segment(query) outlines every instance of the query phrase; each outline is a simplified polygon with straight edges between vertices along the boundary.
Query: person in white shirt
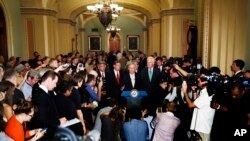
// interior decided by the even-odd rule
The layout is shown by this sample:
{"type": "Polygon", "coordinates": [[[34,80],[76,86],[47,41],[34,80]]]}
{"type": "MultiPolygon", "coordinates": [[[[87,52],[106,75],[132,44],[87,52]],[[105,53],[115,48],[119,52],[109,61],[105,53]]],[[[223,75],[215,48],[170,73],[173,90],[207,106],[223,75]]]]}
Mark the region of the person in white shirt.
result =
{"type": "Polygon", "coordinates": [[[209,95],[207,91],[207,86],[208,82],[206,78],[204,76],[200,76],[200,77],[198,80],[198,86],[201,88],[200,93],[198,96],[198,98],[193,101],[189,98],[187,91],[187,86],[186,81],[183,81],[182,88],[187,104],[189,108],[194,108],[190,129],[193,130],[197,131],[200,135],[203,141],[209,141],[210,139],[210,134],[213,122],[214,115],[215,113],[215,109],[213,109],[210,107],[211,99],[212,101],[212,96],[209,95]]]}

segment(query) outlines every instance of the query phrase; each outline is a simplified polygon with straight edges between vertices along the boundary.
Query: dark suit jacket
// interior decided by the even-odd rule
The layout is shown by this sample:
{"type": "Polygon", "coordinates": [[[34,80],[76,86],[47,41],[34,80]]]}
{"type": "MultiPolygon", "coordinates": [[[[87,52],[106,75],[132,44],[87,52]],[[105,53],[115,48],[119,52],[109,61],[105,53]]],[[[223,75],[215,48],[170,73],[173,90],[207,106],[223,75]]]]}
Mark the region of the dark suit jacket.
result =
{"type": "Polygon", "coordinates": [[[141,88],[146,91],[147,91],[148,95],[149,96],[153,96],[154,98],[156,94],[157,95],[159,91],[160,87],[161,80],[161,76],[160,72],[158,68],[154,68],[153,71],[152,80],[150,81],[148,74],[148,69],[147,67],[145,68],[141,71],[141,88]]]}
{"type": "Polygon", "coordinates": [[[34,88],[33,86],[32,95],[32,101],[35,106],[37,106],[38,111],[34,114],[34,116],[31,121],[31,127],[36,128],[48,128],[47,133],[48,137],[47,135],[44,140],[50,139],[53,136],[54,132],[59,124],[60,124],[59,117],[56,106],[52,95],[51,97],[50,94],[47,93],[37,85],[34,88]]]}
{"type": "Polygon", "coordinates": [[[16,88],[15,88],[13,96],[13,104],[17,103],[19,100],[24,99],[25,99],[24,95],[22,91],[16,88]]]}
{"type": "Polygon", "coordinates": [[[145,67],[146,69],[147,62],[147,58],[143,58],[145,59],[140,59],[138,70],[138,72],[141,72],[145,67]]]}
{"type": "Polygon", "coordinates": [[[114,68],[113,67],[114,60],[115,62],[117,59],[115,55],[114,54],[113,55],[111,51],[108,55],[107,60],[108,67],[111,72],[114,68]]]}
{"type": "Polygon", "coordinates": [[[236,83],[241,81],[243,77],[244,73],[242,71],[236,74],[237,75],[234,74],[231,78],[231,83],[235,84],[236,83]]]}
{"type": "MultiPolygon", "coordinates": [[[[76,110],[79,110],[76,107],[74,102],[68,97],[67,97],[63,94],[59,94],[55,97],[55,101],[58,111],[59,117],[66,117],[67,120],[72,120],[70,119],[78,118],[77,115],[76,110]]],[[[79,135],[83,135],[82,128],[82,127],[81,123],[78,123],[70,126],[69,127],[75,134],[79,135]]]]}
{"type": "Polygon", "coordinates": [[[112,71],[109,71],[106,79],[107,80],[106,84],[107,82],[107,95],[110,97],[115,98],[119,98],[121,95],[121,88],[123,85],[123,81],[124,75],[122,71],[119,72],[120,76],[120,82],[118,85],[116,78],[114,70],[110,70],[112,71]]]}
{"type": "Polygon", "coordinates": [[[124,74],[123,83],[125,86],[124,91],[132,91],[130,90],[135,89],[140,90],[140,77],[136,72],[135,75],[135,84],[133,88],[132,83],[132,81],[130,77],[129,72],[127,72],[124,74]]]}
{"type": "Polygon", "coordinates": [[[161,79],[161,82],[167,82],[169,78],[167,77],[169,77],[167,73],[165,71],[164,66],[162,66],[162,70],[160,70],[160,67],[159,69],[156,65],[155,68],[157,68],[159,70],[161,77],[160,75],[161,79]]]}
{"type": "MultiPolygon", "coordinates": [[[[98,77],[101,77],[101,73],[98,69],[97,71],[98,77]]],[[[105,79],[107,77],[108,73],[107,71],[103,72],[105,73],[105,79]]]]}

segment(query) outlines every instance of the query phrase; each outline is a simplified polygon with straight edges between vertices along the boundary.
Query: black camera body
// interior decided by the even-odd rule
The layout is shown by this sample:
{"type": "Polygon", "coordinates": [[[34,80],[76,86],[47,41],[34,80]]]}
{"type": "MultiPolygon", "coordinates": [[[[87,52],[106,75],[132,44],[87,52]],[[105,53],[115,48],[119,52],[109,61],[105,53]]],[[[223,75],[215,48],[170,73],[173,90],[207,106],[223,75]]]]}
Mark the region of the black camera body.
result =
{"type": "Polygon", "coordinates": [[[207,89],[209,96],[213,95],[210,105],[211,108],[213,108],[217,109],[217,107],[214,107],[215,102],[216,103],[223,104],[227,103],[228,98],[229,99],[231,91],[230,87],[231,87],[230,77],[226,75],[225,76],[216,74],[217,73],[213,73],[211,74],[205,75],[205,79],[206,78],[208,82],[207,87],[207,89]]]}
{"type": "Polygon", "coordinates": [[[191,77],[186,78],[187,85],[192,86],[198,86],[198,82],[197,81],[199,77],[197,74],[194,74],[190,76],[191,77]]]}
{"type": "Polygon", "coordinates": [[[210,95],[211,95],[216,94],[214,95],[221,94],[226,95],[230,94],[230,89],[227,89],[231,86],[230,81],[230,77],[226,75],[225,76],[223,75],[219,75],[215,73],[211,73],[213,74],[209,74],[205,75],[205,79],[206,78],[208,82],[208,83],[207,87],[208,86],[207,90],[208,88],[208,93],[210,93],[210,95]]]}
{"type": "Polygon", "coordinates": [[[242,86],[244,87],[245,91],[249,93],[250,91],[250,78],[242,78],[241,81],[242,86]]]}
{"type": "Polygon", "coordinates": [[[102,81],[103,82],[102,91],[106,91],[106,79],[101,77],[102,76],[98,76],[97,79],[96,87],[97,85],[98,87],[98,84],[102,81]]]}

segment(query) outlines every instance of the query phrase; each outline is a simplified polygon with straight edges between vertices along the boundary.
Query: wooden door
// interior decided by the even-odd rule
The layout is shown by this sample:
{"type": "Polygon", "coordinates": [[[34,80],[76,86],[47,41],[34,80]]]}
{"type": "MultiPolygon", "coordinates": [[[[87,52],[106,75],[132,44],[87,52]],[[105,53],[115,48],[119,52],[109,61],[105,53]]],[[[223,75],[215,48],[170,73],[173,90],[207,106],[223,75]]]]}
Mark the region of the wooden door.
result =
{"type": "Polygon", "coordinates": [[[117,35],[113,38],[110,37],[109,42],[109,47],[110,51],[117,52],[119,49],[120,51],[120,40],[119,35],[118,37],[117,35]]]}
{"type": "Polygon", "coordinates": [[[6,62],[7,59],[8,61],[8,55],[7,44],[7,40],[6,27],[6,23],[4,14],[2,8],[0,8],[0,56],[3,56],[6,62]]]}

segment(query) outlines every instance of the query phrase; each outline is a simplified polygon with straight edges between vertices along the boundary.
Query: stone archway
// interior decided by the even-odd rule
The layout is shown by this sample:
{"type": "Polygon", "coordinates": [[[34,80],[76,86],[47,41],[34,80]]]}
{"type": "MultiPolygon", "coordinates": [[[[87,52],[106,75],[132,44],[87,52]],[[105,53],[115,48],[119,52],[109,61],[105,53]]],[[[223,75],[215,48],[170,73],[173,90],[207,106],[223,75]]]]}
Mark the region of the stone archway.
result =
{"type": "Polygon", "coordinates": [[[0,7],[0,56],[3,56],[6,61],[8,58],[8,53],[7,42],[7,38],[6,23],[5,17],[2,7],[0,7]]]}

